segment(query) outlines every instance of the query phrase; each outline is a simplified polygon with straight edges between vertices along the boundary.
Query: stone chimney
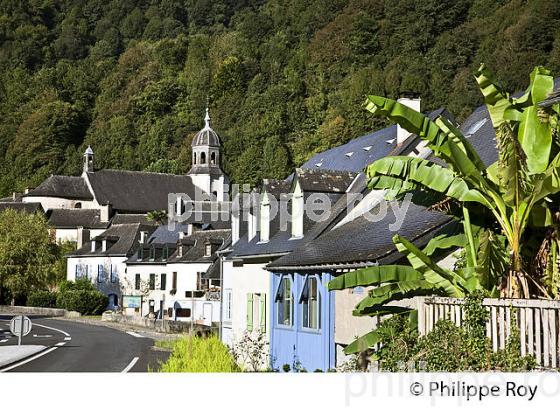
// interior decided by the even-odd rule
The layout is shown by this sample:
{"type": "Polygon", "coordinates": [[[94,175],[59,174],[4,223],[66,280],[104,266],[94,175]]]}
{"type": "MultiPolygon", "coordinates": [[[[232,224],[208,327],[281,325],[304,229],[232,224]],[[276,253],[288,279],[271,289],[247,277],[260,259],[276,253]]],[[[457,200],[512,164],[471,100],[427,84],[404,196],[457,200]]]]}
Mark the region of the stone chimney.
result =
{"type": "Polygon", "coordinates": [[[77,227],[77,249],[79,249],[83,247],[90,239],[90,231],[89,229],[85,229],[82,227],[77,227]]]}
{"type": "MultiPolygon", "coordinates": [[[[396,100],[400,103],[416,111],[420,112],[421,108],[421,99],[419,98],[407,97],[403,97],[396,100]]],[[[397,125],[397,145],[401,144],[412,135],[410,132],[403,128],[399,125],[397,125]]]]}

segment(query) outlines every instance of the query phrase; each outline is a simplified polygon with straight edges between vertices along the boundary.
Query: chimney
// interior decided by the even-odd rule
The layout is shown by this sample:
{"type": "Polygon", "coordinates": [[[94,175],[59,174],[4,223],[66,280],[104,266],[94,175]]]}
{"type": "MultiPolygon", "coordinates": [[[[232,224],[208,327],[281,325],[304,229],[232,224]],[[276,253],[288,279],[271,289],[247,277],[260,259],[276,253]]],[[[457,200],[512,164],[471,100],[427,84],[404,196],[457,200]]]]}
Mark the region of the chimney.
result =
{"type": "Polygon", "coordinates": [[[27,187],[26,187],[24,191],[25,196],[26,195],[30,193],[29,192],[31,191],[31,188],[27,187]]]}
{"type": "MultiPolygon", "coordinates": [[[[402,104],[416,111],[420,112],[421,108],[421,98],[404,97],[397,100],[397,101],[402,104]]],[[[397,145],[401,144],[413,134],[403,128],[399,125],[397,125],[397,145]]]]}
{"type": "Polygon", "coordinates": [[[95,237],[91,242],[91,252],[95,252],[96,251],[96,247],[97,243],[95,239],[95,237]]]}
{"type": "Polygon", "coordinates": [[[140,244],[144,244],[146,243],[147,235],[147,231],[140,231],[140,235],[139,242],[140,244]]]}
{"type": "Polygon", "coordinates": [[[85,229],[82,227],[77,227],[77,249],[81,248],[89,241],[90,237],[90,233],[89,229],[85,229]]]}
{"type": "Polygon", "coordinates": [[[17,199],[17,193],[15,192],[13,192],[12,197],[13,202],[15,202],[17,199]]]}
{"type": "Polygon", "coordinates": [[[187,236],[191,236],[193,233],[195,229],[193,224],[192,223],[187,225],[187,236]]]}
{"type": "Polygon", "coordinates": [[[102,241],[102,252],[106,252],[107,248],[107,240],[105,237],[102,241]]]}
{"type": "Polygon", "coordinates": [[[100,212],[100,221],[103,222],[109,222],[110,217],[111,213],[111,205],[108,203],[104,205],[101,205],[100,212]]]}
{"type": "Polygon", "coordinates": [[[179,240],[181,240],[185,237],[185,233],[182,231],[180,231],[179,234],[179,240]]]}

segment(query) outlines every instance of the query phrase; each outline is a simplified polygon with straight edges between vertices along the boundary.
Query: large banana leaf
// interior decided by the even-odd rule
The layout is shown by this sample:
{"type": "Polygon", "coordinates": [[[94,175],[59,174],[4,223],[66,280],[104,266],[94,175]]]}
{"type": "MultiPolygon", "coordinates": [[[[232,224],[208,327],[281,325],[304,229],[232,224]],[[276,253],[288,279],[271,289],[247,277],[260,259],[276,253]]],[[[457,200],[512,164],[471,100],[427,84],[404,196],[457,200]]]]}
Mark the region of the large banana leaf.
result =
{"type": "Polygon", "coordinates": [[[462,163],[463,168],[467,166],[466,163],[470,163],[470,168],[477,169],[481,172],[485,171],[485,166],[478,154],[457,128],[455,128],[446,118],[440,117],[435,121],[431,120],[423,114],[393,100],[378,96],[368,96],[365,105],[367,110],[375,114],[380,114],[388,118],[397,123],[408,131],[417,135],[426,141],[429,148],[433,151],[435,155],[445,160],[451,167],[456,168],[458,165],[458,161],[462,163]],[[461,151],[465,155],[460,157],[457,156],[457,151],[461,151]],[[451,147],[455,147],[458,150],[453,153],[451,147]]]}
{"type": "Polygon", "coordinates": [[[410,266],[402,265],[376,265],[348,272],[333,279],[328,284],[328,290],[338,290],[362,286],[375,286],[383,283],[405,281],[417,280],[421,279],[421,274],[410,266]]]}
{"type": "Polygon", "coordinates": [[[425,280],[420,279],[416,280],[402,281],[385,284],[377,287],[369,291],[369,294],[360,301],[353,312],[354,316],[362,316],[367,312],[371,314],[376,313],[375,311],[384,309],[385,305],[390,302],[404,299],[413,292],[420,292],[428,290],[434,290],[435,285],[425,280]]]}
{"type": "Polygon", "coordinates": [[[487,207],[492,207],[486,196],[476,189],[470,189],[466,181],[458,176],[451,170],[424,159],[406,156],[394,156],[380,159],[369,165],[365,171],[369,180],[368,187],[372,189],[387,189],[395,193],[416,189],[420,186],[442,194],[462,202],[477,202],[487,207]]]}

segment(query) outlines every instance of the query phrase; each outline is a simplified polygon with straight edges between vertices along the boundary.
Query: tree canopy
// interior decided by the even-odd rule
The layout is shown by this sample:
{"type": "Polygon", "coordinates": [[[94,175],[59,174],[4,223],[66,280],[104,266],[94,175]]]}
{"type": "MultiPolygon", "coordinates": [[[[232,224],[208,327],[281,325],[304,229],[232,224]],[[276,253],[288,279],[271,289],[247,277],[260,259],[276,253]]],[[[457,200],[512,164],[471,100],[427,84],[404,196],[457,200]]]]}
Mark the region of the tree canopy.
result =
{"type": "Polygon", "coordinates": [[[396,98],[405,93],[420,94],[426,110],[445,106],[461,120],[483,101],[471,76],[484,61],[509,90],[523,90],[527,85],[526,73],[535,65],[547,65],[555,74],[560,66],[560,3],[543,0],[391,0],[288,0],[193,0],[131,1],[73,0],[55,1],[3,0],[0,12],[0,196],[38,184],[51,173],[78,174],[84,148],[91,143],[99,167],[180,172],[190,169],[190,140],[203,124],[204,109],[208,97],[213,124],[225,144],[225,168],[236,183],[254,182],[263,177],[282,177],[316,152],[333,147],[388,123],[358,108],[366,93],[396,98]]]}

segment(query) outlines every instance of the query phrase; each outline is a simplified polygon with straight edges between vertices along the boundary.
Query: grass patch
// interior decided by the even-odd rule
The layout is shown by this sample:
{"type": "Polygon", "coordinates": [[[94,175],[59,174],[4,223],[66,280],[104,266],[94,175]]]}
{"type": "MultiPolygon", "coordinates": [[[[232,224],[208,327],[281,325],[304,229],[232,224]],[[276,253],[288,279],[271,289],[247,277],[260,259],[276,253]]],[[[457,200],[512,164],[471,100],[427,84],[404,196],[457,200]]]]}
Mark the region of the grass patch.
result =
{"type": "Polygon", "coordinates": [[[173,340],[162,340],[156,342],[156,346],[162,348],[172,348],[172,353],[168,360],[161,365],[160,372],[217,372],[221,373],[234,372],[239,372],[240,370],[228,349],[215,335],[207,338],[193,337],[189,336],[173,340]]]}

